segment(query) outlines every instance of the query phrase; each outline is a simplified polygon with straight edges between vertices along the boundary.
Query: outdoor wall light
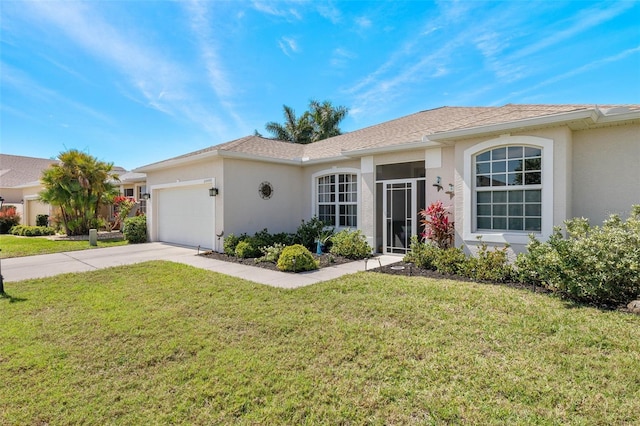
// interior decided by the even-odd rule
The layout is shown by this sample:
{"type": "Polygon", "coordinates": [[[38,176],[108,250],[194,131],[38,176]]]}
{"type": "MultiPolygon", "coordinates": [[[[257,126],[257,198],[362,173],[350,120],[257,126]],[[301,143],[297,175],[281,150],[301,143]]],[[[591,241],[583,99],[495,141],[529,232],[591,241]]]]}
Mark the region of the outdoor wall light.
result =
{"type": "Polygon", "coordinates": [[[441,184],[441,177],[439,176],[437,176],[436,183],[433,184],[434,187],[436,187],[438,192],[442,190],[443,188],[443,186],[441,184]]]}
{"type": "Polygon", "coordinates": [[[454,186],[454,185],[450,183],[449,186],[449,190],[445,192],[445,193],[449,195],[450,199],[451,198],[455,195],[454,186]]]}
{"type": "Polygon", "coordinates": [[[142,195],[142,199],[147,200],[149,200],[151,198],[151,194],[149,193],[143,193],[142,195]]]}
{"type": "Polygon", "coordinates": [[[213,187],[209,189],[209,194],[212,198],[213,197],[217,196],[219,192],[218,188],[213,187]]]}

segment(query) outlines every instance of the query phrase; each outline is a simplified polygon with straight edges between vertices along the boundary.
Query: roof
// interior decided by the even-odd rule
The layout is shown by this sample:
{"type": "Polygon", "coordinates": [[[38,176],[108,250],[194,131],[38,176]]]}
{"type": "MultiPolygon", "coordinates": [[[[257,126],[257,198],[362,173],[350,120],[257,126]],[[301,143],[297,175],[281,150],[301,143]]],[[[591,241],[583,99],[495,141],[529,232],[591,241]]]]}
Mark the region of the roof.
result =
{"type": "Polygon", "coordinates": [[[54,159],[48,159],[20,156],[4,154],[0,154],[0,187],[6,188],[19,186],[33,183],[39,181],[43,170],[47,169],[50,165],[59,163],[59,161],[54,159]]]}
{"type": "MultiPolygon", "coordinates": [[[[42,172],[53,164],[60,164],[61,162],[56,159],[48,159],[4,154],[0,154],[0,188],[16,188],[39,185],[42,172]]],[[[129,173],[123,168],[115,165],[112,170],[112,174],[123,175],[130,175],[134,179],[140,180],[140,177],[144,178],[145,175],[129,173]]]]}
{"type": "Polygon", "coordinates": [[[640,119],[640,105],[612,105],[578,104],[550,105],[538,104],[509,104],[499,107],[444,107],[423,111],[372,126],[306,145],[296,144],[263,138],[258,136],[249,136],[139,168],[135,171],[146,171],[213,156],[229,157],[238,156],[273,161],[301,164],[308,162],[317,162],[343,157],[349,153],[378,151],[379,152],[440,144],[438,141],[507,130],[556,125],[572,122],[594,123],[603,117],[608,118],[619,116],[640,119]]]}

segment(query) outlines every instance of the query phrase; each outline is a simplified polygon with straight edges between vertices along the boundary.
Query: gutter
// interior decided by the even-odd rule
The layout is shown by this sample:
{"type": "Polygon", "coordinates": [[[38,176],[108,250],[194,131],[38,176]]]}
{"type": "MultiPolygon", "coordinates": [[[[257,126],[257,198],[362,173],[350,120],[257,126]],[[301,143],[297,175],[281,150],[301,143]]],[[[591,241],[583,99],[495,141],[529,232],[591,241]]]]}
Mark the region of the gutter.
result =
{"type": "Polygon", "coordinates": [[[543,126],[553,124],[559,124],[576,121],[585,121],[589,124],[595,124],[602,116],[599,110],[594,109],[583,110],[540,117],[530,118],[502,123],[461,129],[435,133],[426,136],[433,141],[443,141],[449,139],[461,139],[470,137],[481,136],[493,133],[504,133],[511,130],[521,130],[526,128],[543,126]]]}
{"type": "Polygon", "coordinates": [[[358,149],[349,151],[342,151],[342,155],[346,157],[360,157],[384,153],[388,153],[416,149],[421,149],[433,147],[441,147],[443,144],[432,140],[429,135],[429,138],[423,138],[423,140],[389,146],[378,147],[358,149]]]}

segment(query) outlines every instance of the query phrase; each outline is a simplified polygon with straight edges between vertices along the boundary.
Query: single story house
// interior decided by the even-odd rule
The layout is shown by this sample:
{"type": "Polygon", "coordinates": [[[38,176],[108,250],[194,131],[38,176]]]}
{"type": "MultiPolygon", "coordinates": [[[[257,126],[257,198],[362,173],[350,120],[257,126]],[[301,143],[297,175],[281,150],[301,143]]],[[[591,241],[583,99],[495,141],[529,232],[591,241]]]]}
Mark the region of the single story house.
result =
{"type": "Polygon", "coordinates": [[[294,232],[301,222],[315,216],[338,228],[360,229],[377,252],[403,254],[408,250],[411,236],[421,234],[419,211],[438,199],[450,207],[455,224],[455,244],[472,252],[480,239],[490,244],[509,244],[515,253],[523,250],[531,233],[545,239],[568,218],[586,216],[593,224],[602,222],[611,213],[627,215],[632,204],[640,204],[640,105],[507,105],[499,107],[445,107],[427,110],[304,146],[253,135],[141,167],[133,171],[146,174],[148,232],[151,240],[222,250],[224,235],[256,232],[266,227],[270,232],[294,232]]]}
{"type": "MultiPolygon", "coordinates": [[[[44,189],[40,181],[43,171],[47,169],[54,164],[60,164],[59,160],[4,154],[0,154],[0,194],[4,199],[4,206],[14,206],[19,215],[22,224],[31,226],[36,225],[36,219],[38,215],[47,215],[51,216],[55,213],[53,208],[48,204],[39,201],[39,192],[44,189]]],[[[146,211],[146,202],[142,196],[146,191],[145,182],[146,176],[140,173],[128,172],[122,167],[115,166],[112,171],[119,176],[119,180],[114,182],[119,188],[121,194],[135,199],[137,206],[136,210],[146,211]]],[[[100,215],[109,221],[113,221],[114,210],[112,206],[104,206],[100,215]]]]}

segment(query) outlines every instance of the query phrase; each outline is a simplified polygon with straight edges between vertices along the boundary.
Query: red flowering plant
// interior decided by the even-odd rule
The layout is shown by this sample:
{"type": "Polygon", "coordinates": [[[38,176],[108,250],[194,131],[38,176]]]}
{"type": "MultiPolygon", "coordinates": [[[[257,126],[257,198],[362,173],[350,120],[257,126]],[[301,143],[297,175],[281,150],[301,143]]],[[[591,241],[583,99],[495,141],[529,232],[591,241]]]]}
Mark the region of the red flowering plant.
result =
{"type": "Polygon", "coordinates": [[[449,214],[447,211],[448,207],[444,207],[441,201],[437,201],[432,203],[429,207],[419,212],[423,219],[419,222],[426,228],[422,234],[423,240],[431,240],[438,248],[445,249],[453,246],[454,232],[454,222],[449,220],[449,214]]]}
{"type": "Polygon", "coordinates": [[[114,214],[115,218],[115,222],[112,227],[114,229],[118,229],[126,218],[127,218],[132,209],[135,205],[135,201],[133,198],[124,196],[123,195],[119,195],[114,198],[113,203],[115,207],[115,212],[114,214]]]}

